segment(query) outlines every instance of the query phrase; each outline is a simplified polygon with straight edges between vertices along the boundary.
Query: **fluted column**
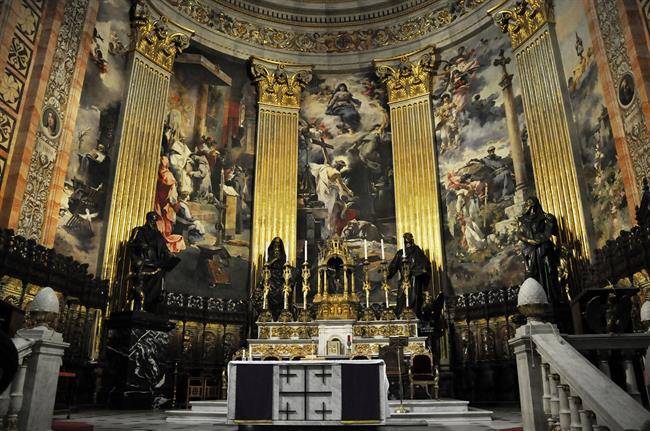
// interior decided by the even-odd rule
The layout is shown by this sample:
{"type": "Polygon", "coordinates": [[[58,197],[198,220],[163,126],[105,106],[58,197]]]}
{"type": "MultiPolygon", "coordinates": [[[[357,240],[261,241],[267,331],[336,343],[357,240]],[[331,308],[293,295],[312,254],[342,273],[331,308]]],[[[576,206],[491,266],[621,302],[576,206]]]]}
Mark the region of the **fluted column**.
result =
{"type": "Polygon", "coordinates": [[[277,236],[281,238],[285,244],[288,262],[295,262],[295,250],[297,234],[298,125],[301,92],[311,79],[311,66],[283,63],[252,57],[251,72],[258,91],[258,110],[255,179],[252,230],[252,245],[251,286],[256,286],[257,270],[261,265],[265,250],[270,241],[277,236]]]}
{"type": "Polygon", "coordinates": [[[397,231],[399,239],[405,232],[411,232],[416,242],[428,256],[432,263],[434,271],[432,280],[434,295],[441,291],[445,264],[437,157],[435,146],[435,139],[431,98],[432,81],[436,66],[436,52],[434,47],[430,46],[414,52],[391,58],[373,61],[378,77],[387,87],[391,121],[397,231]]]}
{"type": "Polygon", "coordinates": [[[555,30],[552,0],[524,0],[517,3],[513,0],[494,8],[490,11],[498,27],[509,36],[513,49],[522,88],[522,96],[528,133],[537,194],[545,210],[555,215],[558,220],[561,242],[566,245],[576,245],[573,251],[575,258],[590,258],[593,247],[593,229],[586,202],[587,191],[581,164],[579,142],[561,61],[559,46],[555,30]]]}
{"type": "Polygon", "coordinates": [[[134,227],[143,224],[146,213],[153,209],[158,166],[160,161],[160,149],[165,114],[168,101],[169,82],[176,55],[189,45],[190,31],[177,28],[164,17],[154,17],[141,2],[131,13],[133,42],[127,65],[127,76],[126,91],[121,108],[118,126],[119,144],[110,200],[105,243],[102,260],[102,277],[110,280],[109,294],[111,311],[117,311],[126,305],[125,275],[128,270],[125,259],[126,253],[124,245],[134,227]]]}

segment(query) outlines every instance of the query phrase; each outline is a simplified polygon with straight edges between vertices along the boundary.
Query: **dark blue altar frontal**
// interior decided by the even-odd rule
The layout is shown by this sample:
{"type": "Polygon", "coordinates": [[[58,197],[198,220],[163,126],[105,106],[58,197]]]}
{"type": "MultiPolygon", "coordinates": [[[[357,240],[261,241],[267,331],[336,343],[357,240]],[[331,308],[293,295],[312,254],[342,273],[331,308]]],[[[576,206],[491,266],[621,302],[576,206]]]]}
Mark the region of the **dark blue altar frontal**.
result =
{"type": "Polygon", "coordinates": [[[317,361],[304,360],[300,361],[231,361],[228,368],[228,422],[238,424],[279,425],[302,425],[383,424],[387,416],[387,381],[385,375],[385,363],[380,360],[357,360],[317,361]]]}

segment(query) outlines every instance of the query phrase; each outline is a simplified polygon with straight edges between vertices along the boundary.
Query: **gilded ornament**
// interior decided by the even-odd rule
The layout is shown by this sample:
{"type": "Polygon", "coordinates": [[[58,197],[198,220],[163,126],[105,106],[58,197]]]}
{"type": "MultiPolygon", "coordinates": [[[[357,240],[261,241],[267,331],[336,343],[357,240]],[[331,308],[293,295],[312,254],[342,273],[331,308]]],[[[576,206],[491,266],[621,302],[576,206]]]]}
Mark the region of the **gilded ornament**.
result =
{"type": "Polygon", "coordinates": [[[435,5],[433,9],[424,13],[384,27],[346,31],[299,31],[283,30],[229,16],[221,10],[209,8],[197,0],[172,0],[171,3],[182,13],[214,31],[245,42],[267,48],[297,52],[322,53],[340,53],[365,51],[390,46],[423,37],[450,24],[473,9],[484,3],[485,0],[465,0],[462,7],[444,3],[435,5]]]}
{"type": "Polygon", "coordinates": [[[157,19],[153,19],[150,15],[148,9],[142,2],[138,2],[138,5],[134,9],[132,15],[133,41],[132,41],[134,49],[156,64],[171,72],[172,70],[176,55],[189,46],[190,38],[185,33],[179,32],[171,33],[168,28],[168,21],[166,17],[162,16],[157,19]]]}
{"type": "Polygon", "coordinates": [[[512,8],[499,10],[493,9],[488,12],[493,16],[496,24],[502,32],[509,35],[514,50],[530,37],[541,27],[545,24],[554,20],[554,16],[552,0],[521,0],[516,2],[512,8]]]}
{"type": "Polygon", "coordinates": [[[257,85],[258,89],[258,102],[281,107],[300,108],[300,96],[302,91],[312,78],[312,74],[309,66],[295,65],[273,62],[276,68],[271,72],[268,62],[262,63],[264,60],[254,58],[252,63],[251,70],[254,81],[257,85]],[[299,67],[303,69],[291,71],[286,70],[290,66],[299,67]]]}
{"type": "Polygon", "coordinates": [[[376,69],[376,74],[379,78],[387,87],[389,102],[396,102],[431,93],[432,79],[433,79],[438,62],[436,49],[432,46],[429,46],[420,50],[394,58],[372,61],[376,69]],[[418,54],[422,54],[416,60],[415,58],[418,54]]]}

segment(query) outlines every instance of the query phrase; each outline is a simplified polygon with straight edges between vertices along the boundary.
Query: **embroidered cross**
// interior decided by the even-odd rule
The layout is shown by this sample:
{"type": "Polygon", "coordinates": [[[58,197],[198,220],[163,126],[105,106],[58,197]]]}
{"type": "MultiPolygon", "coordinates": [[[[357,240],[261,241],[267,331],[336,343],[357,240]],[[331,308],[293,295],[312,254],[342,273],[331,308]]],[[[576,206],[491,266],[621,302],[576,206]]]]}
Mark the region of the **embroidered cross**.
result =
{"type": "Polygon", "coordinates": [[[290,383],[290,378],[293,377],[297,377],[297,374],[293,373],[290,372],[290,367],[283,367],[285,368],[281,368],[280,374],[280,378],[284,378],[283,377],[286,379],[286,383],[290,383]]]}
{"type": "Polygon", "coordinates": [[[322,379],[322,383],[324,384],[328,383],[326,381],[327,377],[332,377],[332,376],[331,372],[327,372],[329,371],[329,368],[328,367],[326,371],[326,365],[320,365],[321,369],[320,373],[315,373],[314,375],[317,377],[321,377],[322,379]]]}
{"type": "Polygon", "coordinates": [[[330,410],[326,409],[326,405],[325,402],[322,402],[322,408],[319,410],[315,410],[315,412],[322,415],[322,420],[325,421],[326,419],[326,415],[333,412],[330,410]]]}
{"type": "Polygon", "coordinates": [[[286,406],[284,410],[279,410],[280,415],[281,414],[285,414],[286,416],[285,420],[289,420],[289,416],[292,414],[296,413],[296,411],[290,409],[289,404],[290,403],[286,402],[286,406]]]}

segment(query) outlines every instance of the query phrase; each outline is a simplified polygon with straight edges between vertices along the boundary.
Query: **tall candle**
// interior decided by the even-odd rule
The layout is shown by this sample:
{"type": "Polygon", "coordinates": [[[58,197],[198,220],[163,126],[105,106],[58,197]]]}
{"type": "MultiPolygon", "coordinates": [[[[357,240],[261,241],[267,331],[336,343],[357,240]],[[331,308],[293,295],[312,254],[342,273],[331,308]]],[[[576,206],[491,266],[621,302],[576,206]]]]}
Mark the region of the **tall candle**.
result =
{"type": "Polygon", "coordinates": [[[401,238],[401,244],[402,254],[404,257],[405,253],[405,244],[404,237],[401,238]]]}
{"type": "Polygon", "coordinates": [[[268,248],[265,248],[264,256],[265,258],[265,263],[268,263],[268,248]]]}
{"type": "Polygon", "coordinates": [[[381,256],[382,260],[386,260],[385,259],[384,242],[382,238],[381,241],[381,256]]]}
{"type": "Polygon", "coordinates": [[[308,252],[308,242],[309,241],[305,240],[304,247],[304,262],[307,262],[308,252]]]}
{"type": "Polygon", "coordinates": [[[367,260],[368,258],[368,254],[367,243],[366,239],[364,239],[364,259],[367,260]]]}
{"type": "Polygon", "coordinates": [[[289,244],[288,242],[285,246],[285,251],[286,261],[287,265],[289,262],[289,244]]]}

